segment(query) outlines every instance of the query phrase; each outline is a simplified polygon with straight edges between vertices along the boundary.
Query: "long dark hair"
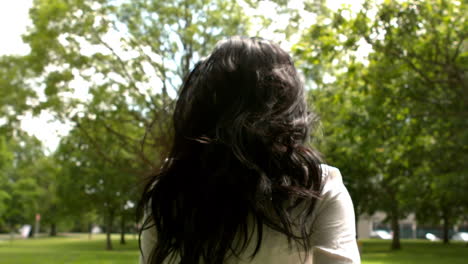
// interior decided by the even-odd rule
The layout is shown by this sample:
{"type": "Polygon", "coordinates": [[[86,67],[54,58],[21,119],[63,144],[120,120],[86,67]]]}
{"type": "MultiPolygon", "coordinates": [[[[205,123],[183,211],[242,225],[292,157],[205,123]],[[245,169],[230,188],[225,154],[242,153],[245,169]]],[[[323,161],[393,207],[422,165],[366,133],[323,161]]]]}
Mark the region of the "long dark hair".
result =
{"type": "Polygon", "coordinates": [[[276,44],[257,38],[234,37],[219,43],[210,56],[198,63],[185,79],[180,91],[173,118],[175,135],[171,153],[159,172],[154,175],[146,186],[140,203],[148,215],[142,229],[156,227],[157,241],[150,255],[150,263],[162,263],[179,257],[181,264],[212,263],[223,263],[228,257],[240,257],[252,239],[256,239],[255,249],[249,257],[254,258],[262,244],[264,225],[287,236],[290,246],[295,245],[307,253],[311,248],[310,240],[311,230],[309,220],[321,189],[321,172],[319,155],[306,145],[312,116],[307,111],[303,85],[289,55],[276,44]]]}

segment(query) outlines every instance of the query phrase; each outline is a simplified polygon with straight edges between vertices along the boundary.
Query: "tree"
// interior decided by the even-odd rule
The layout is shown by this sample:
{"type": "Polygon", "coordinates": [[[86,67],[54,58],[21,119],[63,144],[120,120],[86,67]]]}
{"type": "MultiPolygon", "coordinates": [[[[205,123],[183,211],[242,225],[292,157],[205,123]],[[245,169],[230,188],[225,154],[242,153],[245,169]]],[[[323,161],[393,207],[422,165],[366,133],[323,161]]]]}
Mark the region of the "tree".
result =
{"type": "Polygon", "coordinates": [[[40,213],[42,226],[47,225],[49,226],[49,236],[57,236],[57,225],[66,218],[66,204],[63,203],[63,199],[59,196],[58,189],[61,179],[62,169],[57,160],[54,159],[54,156],[45,156],[35,161],[35,173],[37,176],[37,183],[39,190],[39,195],[38,199],[40,202],[38,205],[38,213],[40,213]]]}
{"type": "Polygon", "coordinates": [[[34,82],[33,74],[27,65],[27,61],[24,57],[12,56],[1,56],[0,59],[0,131],[3,135],[8,135],[12,133],[12,129],[17,127],[19,120],[18,118],[30,108],[30,102],[36,98],[36,94],[31,87],[34,82]]]}
{"type": "MultiPolygon", "coordinates": [[[[76,115],[92,117],[110,109],[121,109],[123,104],[126,112],[125,120],[118,116],[99,116],[109,133],[122,135],[115,142],[136,156],[141,168],[147,171],[159,168],[159,162],[163,160],[170,146],[172,131],[170,118],[174,104],[173,99],[182,80],[194,63],[209,52],[216,42],[226,36],[243,34],[249,23],[238,4],[231,1],[186,0],[172,1],[106,1],[102,0],[72,1],[43,1],[36,1],[30,13],[34,25],[24,39],[31,45],[31,54],[27,57],[39,76],[45,80],[44,91],[48,98],[37,109],[54,109],[58,117],[66,119],[76,120],[76,115]],[[124,123],[139,128],[140,132],[133,138],[128,137],[117,125],[124,123]],[[91,98],[82,99],[70,98],[67,94],[81,90],[88,90],[91,98]]],[[[81,123],[78,127],[90,135],[95,134],[81,123]]]]}
{"type": "MultiPolygon", "coordinates": [[[[364,204],[367,210],[381,209],[388,213],[394,230],[393,249],[400,249],[398,220],[407,212],[417,210],[417,197],[424,195],[424,188],[413,188],[427,184],[441,190],[445,185],[437,178],[444,178],[451,174],[460,183],[467,171],[465,162],[466,148],[467,136],[461,127],[466,126],[467,92],[466,70],[467,66],[465,40],[467,35],[465,14],[466,4],[458,2],[428,0],[407,2],[387,1],[376,7],[369,1],[364,3],[361,11],[354,15],[345,8],[332,15],[327,25],[317,24],[305,33],[302,42],[296,46],[296,53],[304,58],[303,67],[307,75],[315,77],[317,90],[311,93],[322,93],[319,112],[331,119],[325,139],[327,155],[338,159],[345,168],[358,168],[349,172],[350,180],[355,183],[352,193],[365,194],[375,194],[373,203],[364,204]],[[327,74],[335,78],[327,81],[322,78],[327,74]],[[371,52],[366,55],[361,48],[366,46],[371,52]],[[364,178],[362,172],[371,173],[364,178]],[[375,17],[370,14],[376,10],[375,17]],[[358,161],[366,163],[363,167],[358,161]]],[[[448,196],[444,194],[443,205],[440,209],[450,207],[448,196]]],[[[358,207],[363,199],[358,198],[358,207]]]]}
{"type": "Polygon", "coordinates": [[[38,212],[39,204],[40,189],[37,184],[39,175],[36,172],[36,160],[44,156],[40,141],[33,137],[28,136],[25,132],[18,131],[8,139],[3,150],[3,158],[6,156],[5,162],[2,167],[1,177],[5,180],[0,182],[2,203],[0,207],[3,211],[0,220],[12,232],[16,231],[18,225],[27,223],[34,224],[34,215],[38,212]]]}
{"type": "MultiPolygon", "coordinates": [[[[63,185],[58,189],[81,188],[79,195],[88,199],[92,197],[99,205],[98,212],[105,212],[108,233],[117,214],[128,211],[123,209],[127,201],[135,201],[136,190],[129,190],[128,186],[141,187],[142,178],[153,170],[157,170],[169,151],[172,134],[171,118],[178,87],[195,62],[208,53],[220,39],[227,36],[244,34],[249,23],[240,6],[234,1],[215,0],[135,1],[74,0],[37,0],[29,13],[34,24],[24,38],[31,48],[31,53],[25,57],[37,78],[43,80],[43,89],[47,98],[36,107],[37,112],[46,109],[53,111],[58,119],[71,122],[74,127],[70,135],[64,140],[58,155],[60,160],[66,161],[63,176],[63,185]],[[81,182],[71,182],[79,175],[86,175],[81,182]],[[83,92],[88,95],[80,97],[72,96],[83,92]]],[[[125,226],[125,217],[120,225],[125,226]]],[[[107,247],[111,248],[110,239],[107,247]]]]}
{"type": "MultiPolygon", "coordinates": [[[[7,207],[6,203],[11,197],[7,190],[6,191],[8,180],[8,175],[6,172],[11,170],[13,156],[6,141],[4,136],[0,136],[0,215],[4,215],[8,207],[7,207]]],[[[0,216],[0,230],[6,224],[4,218],[0,216]]]]}
{"type": "MultiPolygon", "coordinates": [[[[67,137],[63,139],[57,152],[57,159],[63,163],[64,172],[61,177],[61,193],[74,193],[74,197],[68,199],[69,207],[75,208],[79,211],[90,211],[95,210],[98,214],[103,216],[107,237],[107,249],[112,249],[110,236],[117,217],[121,216],[121,226],[125,226],[125,217],[131,209],[129,205],[135,205],[140,185],[138,175],[134,172],[139,170],[137,163],[133,162],[131,153],[115,143],[119,135],[106,133],[107,129],[102,124],[100,119],[91,119],[84,118],[75,121],[79,124],[93,128],[95,135],[91,136],[85,133],[78,127],[74,128],[67,137]],[[95,150],[93,139],[99,140],[99,151],[95,150]],[[102,158],[101,151],[106,154],[106,158],[102,158]],[[78,197],[80,205],[75,203],[78,197]]],[[[132,130],[129,126],[127,133],[132,130]]]]}
{"type": "MultiPolygon", "coordinates": [[[[393,105],[408,110],[405,121],[413,124],[415,131],[409,144],[414,145],[421,141],[421,146],[409,157],[410,161],[420,160],[419,166],[427,166],[424,161],[429,161],[430,171],[426,172],[432,174],[431,184],[440,190],[439,209],[442,213],[445,230],[444,241],[448,242],[448,227],[456,214],[450,213],[453,204],[459,204],[459,199],[452,195],[447,195],[447,182],[462,182],[468,170],[465,162],[468,139],[462,128],[468,124],[466,117],[468,106],[468,98],[466,93],[468,86],[466,71],[468,64],[466,49],[463,45],[468,35],[465,4],[448,1],[417,1],[412,3],[400,4],[393,2],[384,5],[378,14],[380,20],[375,22],[370,31],[378,34],[380,29],[386,32],[383,41],[366,39],[376,51],[374,60],[386,72],[393,75],[387,82],[397,83],[396,78],[403,80],[394,88],[393,105]],[[377,26],[380,21],[383,29],[377,26]]],[[[376,81],[381,83],[385,80],[382,71],[377,71],[376,81]]],[[[381,87],[379,95],[383,96],[388,95],[381,87]]],[[[453,184],[450,192],[456,192],[457,188],[453,184]]]]}
{"type": "Polygon", "coordinates": [[[14,149],[21,140],[20,137],[24,136],[24,132],[20,131],[18,127],[19,123],[19,117],[29,109],[28,100],[33,100],[36,96],[30,85],[32,80],[27,77],[31,77],[31,72],[26,66],[26,59],[16,56],[1,56],[0,59],[0,217],[0,230],[3,226],[10,225],[6,229],[11,229],[12,222],[14,217],[10,214],[12,195],[10,192],[14,186],[19,188],[18,182],[12,182],[12,174],[14,171],[16,160],[14,149]],[[6,214],[10,215],[7,220],[6,214]]]}

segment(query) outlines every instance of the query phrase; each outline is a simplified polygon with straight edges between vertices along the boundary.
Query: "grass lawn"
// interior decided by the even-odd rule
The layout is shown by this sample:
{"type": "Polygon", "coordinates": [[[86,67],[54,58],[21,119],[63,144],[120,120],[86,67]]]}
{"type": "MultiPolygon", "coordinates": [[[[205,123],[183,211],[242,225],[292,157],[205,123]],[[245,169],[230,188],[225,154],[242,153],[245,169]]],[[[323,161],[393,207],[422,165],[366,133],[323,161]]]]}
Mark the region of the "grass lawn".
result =
{"type": "Polygon", "coordinates": [[[90,241],[86,234],[78,234],[69,236],[50,238],[41,238],[26,240],[15,240],[11,243],[7,240],[0,241],[0,264],[137,264],[139,255],[137,238],[136,240],[133,235],[126,235],[127,245],[119,245],[119,234],[112,235],[114,250],[110,251],[105,250],[105,235],[94,235],[90,241]]]}
{"type": "MultiPolygon", "coordinates": [[[[119,245],[119,236],[114,234],[113,239],[114,251],[105,251],[105,238],[103,235],[93,236],[92,240],[89,240],[87,235],[73,235],[53,238],[40,238],[28,240],[15,240],[11,242],[8,240],[0,240],[0,264],[125,264],[138,264],[138,250],[137,241],[133,235],[127,235],[127,245],[119,245]]],[[[439,242],[433,243],[425,241],[407,240],[402,241],[403,250],[395,252],[389,251],[389,241],[375,240],[364,240],[362,243],[362,264],[388,264],[392,263],[399,264],[438,264],[442,263],[459,264],[468,264],[468,247],[461,243],[453,243],[450,245],[443,245],[439,242]]]]}
{"type": "Polygon", "coordinates": [[[402,250],[398,251],[393,251],[389,250],[391,242],[382,240],[364,240],[362,243],[361,255],[363,264],[388,264],[392,263],[401,264],[464,264],[468,264],[468,247],[466,247],[464,243],[453,242],[449,245],[444,245],[440,242],[432,242],[421,240],[402,240],[402,250]]]}

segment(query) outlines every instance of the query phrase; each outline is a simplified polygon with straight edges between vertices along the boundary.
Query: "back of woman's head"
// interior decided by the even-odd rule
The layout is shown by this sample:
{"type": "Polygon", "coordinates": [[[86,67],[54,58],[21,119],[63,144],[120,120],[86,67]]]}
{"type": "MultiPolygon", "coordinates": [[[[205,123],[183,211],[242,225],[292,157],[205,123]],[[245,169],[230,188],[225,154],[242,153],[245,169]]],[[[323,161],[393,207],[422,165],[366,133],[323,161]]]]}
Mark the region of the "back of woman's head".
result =
{"type": "Polygon", "coordinates": [[[146,207],[149,217],[144,227],[156,226],[157,242],[151,254],[151,263],[161,263],[177,256],[181,263],[223,263],[228,257],[238,257],[246,250],[248,243],[255,243],[255,249],[251,257],[255,256],[262,244],[262,233],[265,225],[283,234],[302,251],[308,252],[310,248],[310,226],[309,219],[321,187],[321,176],[319,160],[314,151],[305,145],[309,132],[310,116],[307,110],[303,86],[289,55],[277,45],[261,39],[234,37],[219,43],[210,56],[198,63],[185,80],[176,105],[173,122],[175,135],[172,150],[164,165],[147,186],[141,201],[146,207]]]}

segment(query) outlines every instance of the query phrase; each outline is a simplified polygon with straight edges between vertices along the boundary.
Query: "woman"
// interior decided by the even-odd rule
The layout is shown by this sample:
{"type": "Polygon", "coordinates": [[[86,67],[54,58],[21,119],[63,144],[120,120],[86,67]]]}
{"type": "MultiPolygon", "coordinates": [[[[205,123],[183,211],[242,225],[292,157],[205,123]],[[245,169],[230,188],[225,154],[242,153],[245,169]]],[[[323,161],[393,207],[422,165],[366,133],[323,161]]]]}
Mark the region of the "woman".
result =
{"type": "Polygon", "coordinates": [[[355,239],[355,228],[353,206],[338,169],[320,164],[319,154],[306,144],[311,118],[307,110],[303,85],[293,64],[291,57],[276,44],[256,38],[234,37],[220,43],[208,58],[198,63],[183,83],[173,117],[175,135],[172,150],[161,170],[146,186],[141,202],[146,213],[141,234],[141,263],[180,263],[184,264],[233,263],[359,263],[360,259],[355,239]]]}

